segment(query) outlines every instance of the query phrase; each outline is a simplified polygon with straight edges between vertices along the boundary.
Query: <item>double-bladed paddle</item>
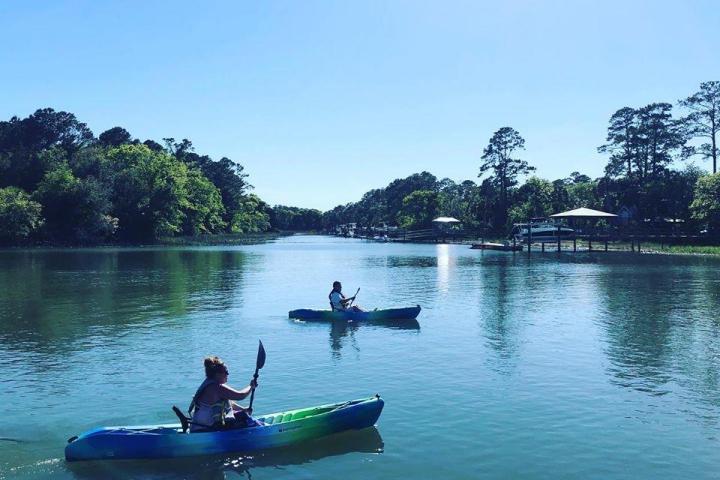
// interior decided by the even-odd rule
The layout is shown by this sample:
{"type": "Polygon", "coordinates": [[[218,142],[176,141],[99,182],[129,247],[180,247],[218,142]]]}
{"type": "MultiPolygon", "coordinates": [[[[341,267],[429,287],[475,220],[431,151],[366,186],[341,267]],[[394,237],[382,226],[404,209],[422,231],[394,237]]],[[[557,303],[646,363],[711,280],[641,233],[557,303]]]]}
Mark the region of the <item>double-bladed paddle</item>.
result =
{"type": "MultiPolygon", "coordinates": [[[[258,350],[256,362],[256,368],[253,376],[253,380],[257,383],[257,381],[259,374],[259,370],[264,366],[266,359],[266,353],[264,349],[263,345],[261,341],[259,341],[259,345],[258,350]]],[[[255,388],[253,387],[251,392],[251,396],[249,406],[249,410],[252,410],[252,404],[253,406],[255,388]]]]}
{"type": "Polygon", "coordinates": [[[352,299],[349,304],[349,307],[352,306],[353,303],[356,297],[360,290],[360,288],[358,288],[355,295],[352,298],[352,299]]]}

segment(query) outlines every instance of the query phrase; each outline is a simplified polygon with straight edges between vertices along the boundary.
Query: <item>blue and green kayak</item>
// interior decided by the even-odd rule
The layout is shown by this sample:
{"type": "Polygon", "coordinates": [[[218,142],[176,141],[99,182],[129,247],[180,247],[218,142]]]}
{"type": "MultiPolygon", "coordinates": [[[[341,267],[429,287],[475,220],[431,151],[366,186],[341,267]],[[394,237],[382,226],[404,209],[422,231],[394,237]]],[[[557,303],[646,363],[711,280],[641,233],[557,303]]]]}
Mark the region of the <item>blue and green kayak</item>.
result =
{"type": "Polygon", "coordinates": [[[372,322],[396,320],[408,320],[415,319],[421,311],[421,307],[419,305],[415,307],[399,308],[358,312],[354,311],[341,311],[321,310],[303,309],[293,310],[289,312],[289,318],[308,321],[368,321],[372,322]]]}
{"type": "Polygon", "coordinates": [[[181,457],[236,452],[248,452],[285,446],[349,430],[358,430],[373,426],[377,422],[385,402],[377,395],[369,398],[294,410],[255,417],[262,425],[253,427],[205,432],[184,433],[181,425],[129,426],[100,427],[71,438],[65,449],[65,456],[68,461],[109,459],[137,459],[181,457]]]}

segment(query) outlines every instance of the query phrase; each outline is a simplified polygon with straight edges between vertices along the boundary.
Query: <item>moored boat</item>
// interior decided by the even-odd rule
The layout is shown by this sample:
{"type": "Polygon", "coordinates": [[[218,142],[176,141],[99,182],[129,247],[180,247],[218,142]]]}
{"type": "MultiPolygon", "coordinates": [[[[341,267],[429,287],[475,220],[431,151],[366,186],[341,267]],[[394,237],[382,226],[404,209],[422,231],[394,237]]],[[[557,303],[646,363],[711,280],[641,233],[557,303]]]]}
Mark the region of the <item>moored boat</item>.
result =
{"type": "Polygon", "coordinates": [[[72,438],[64,450],[67,461],[106,459],[137,459],[182,457],[233,452],[248,452],[285,446],[349,430],[358,430],[373,426],[377,422],[385,402],[377,395],[369,398],[282,412],[255,417],[262,424],[254,427],[191,433],[187,433],[183,425],[129,426],[99,427],[72,438]]]}
{"type": "Polygon", "coordinates": [[[491,242],[483,242],[477,243],[471,245],[471,249],[489,250],[504,251],[519,251],[523,249],[522,245],[514,244],[516,245],[491,242]]]}
{"type": "Polygon", "coordinates": [[[533,242],[555,242],[559,239],[570,238],[576,233],[574,229],[546,221],[533,221],[529,223],[518,223],[514,225],[511,235],[517,243],[526,243],[530,240],[533,242]]]}
{"type": "Polygon", "coordinates": [[[415,319],[421,311],[420,305],[414,307],[396,308],[368,311],[340,311],[304,309],[293,310],[289,312],[289,318],[301,320],[320,321],[372,321],[395,320],[406,320],[415,319]]]}

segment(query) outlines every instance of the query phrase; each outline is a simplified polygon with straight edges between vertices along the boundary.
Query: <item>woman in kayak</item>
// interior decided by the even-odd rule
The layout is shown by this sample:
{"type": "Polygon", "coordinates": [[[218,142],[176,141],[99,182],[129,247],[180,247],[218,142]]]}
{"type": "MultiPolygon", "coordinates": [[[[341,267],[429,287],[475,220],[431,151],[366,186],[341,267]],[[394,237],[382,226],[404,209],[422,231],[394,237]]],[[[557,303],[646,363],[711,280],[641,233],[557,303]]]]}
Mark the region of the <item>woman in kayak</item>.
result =
{"type": "Polygon", "coordinates": [[[197,390],[191,403],[189,411],[191,415],[190,432],[221,428],[237,428],[256,425],[250,416],[253,410],[244,408],[237,404],[232,400],[243,400],[258,386],[256,381],[252,379],[248,386],[240,390],[234,389],[227,384],[229,372],[222,360],[218,356],[204,358],[204,365],[206,378],[197,390]]]}
{"type": "Polygon", "coordinates": [[[350,302],[354,301],[355,297],[346,298],[342,293],[342,286],[340,281],[333,281],[333,287],[329,295],[330,304],[333,311],[352,311],[359,312],[363,311],[360,307],[355,305],[349,306],[350,302]]]}

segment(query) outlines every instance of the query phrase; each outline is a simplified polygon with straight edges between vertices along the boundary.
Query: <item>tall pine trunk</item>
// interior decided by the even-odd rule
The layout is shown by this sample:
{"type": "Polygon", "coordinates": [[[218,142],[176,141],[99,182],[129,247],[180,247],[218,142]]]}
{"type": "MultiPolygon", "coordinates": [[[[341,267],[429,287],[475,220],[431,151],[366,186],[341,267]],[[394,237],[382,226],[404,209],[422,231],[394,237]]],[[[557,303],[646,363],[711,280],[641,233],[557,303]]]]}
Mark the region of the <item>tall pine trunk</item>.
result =
{"type": "Polygon", "coordinates": [[[717,130],[714,115],[711,120],[712,122],[711,135],[712,143],[712,147],[713,169],[713,174],[717,173],[717,145],[716,140],[717,130]]]}

